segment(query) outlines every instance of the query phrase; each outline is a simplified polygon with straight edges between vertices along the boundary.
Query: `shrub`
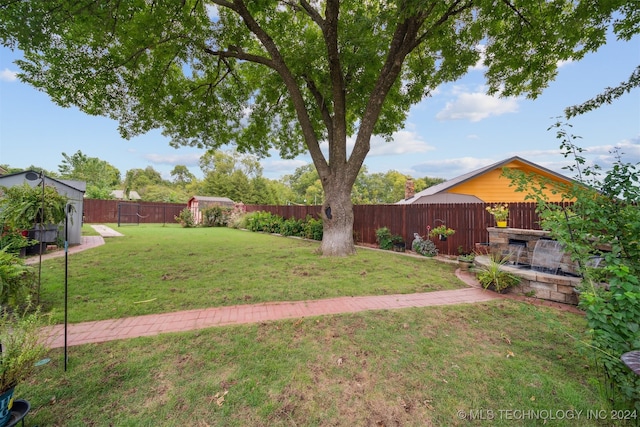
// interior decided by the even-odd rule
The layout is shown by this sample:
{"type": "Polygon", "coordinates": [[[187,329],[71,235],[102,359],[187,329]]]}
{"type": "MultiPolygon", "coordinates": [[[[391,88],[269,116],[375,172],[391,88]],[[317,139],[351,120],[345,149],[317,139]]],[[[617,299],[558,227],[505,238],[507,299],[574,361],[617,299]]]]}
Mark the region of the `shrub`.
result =
{"type": "Polygon", "coordinates": [[[514,274],[505,270],[502,268],[505,264],[508,258],[503,258],[497,255],[491,255],[488,264],[481,266],[477,274],[477,278],[483,288],[493,290],[499,293],[503,293],[512,287],[518,285],[520,282],[520,278],[514,274]]]}
{"type": "Polygon", "coordinates": [[[292,217],[285,220],[281,223],[280,232],[283,236],[300,236],[300,237],[304,235],[304,221],[292,217]]]}
{"type": "Polygon", "coordinates": [[[220,206],[212,206],[201,210],[202,218],[202,226],[206,227],[223,226],[227,226],[230,217],[233,209],[229,208],[220,206]]]}
{"type": "Polygon", "coordinates": [[[23,231],[9,226],[5,226],[2,233],[0,237],[0,249],[4,249],[8,252],[13,253],[19,253],[20,249],[26,247],[35,242],[36,241],[30,241],[26,236],[26,230],[24,233],[23,231]]]}
{"type": "Polygon", "coordinates": [[[36,280],[35,274],[31,267],[24,265],[24,261],[15,254],[8,252],[6,247],[0,250],[0,306],[5,307],[19,307],[27,301],[31,293],[34,291],[36,280]]]}
{"type": "Polygon", "coordinates": [[[304,236],[305,238],[314,240],[321,241],[323,237],[323,223],[321,219],[313,218],[311,216],[307,216],[305,220],[304,231],[304,236]]]}
{"type": "Polygon", "coordinates": [[[258,211],[247,214],[246,221],[248,230],[256,232],[279,233],[283,221],[282,217],[273,214],[269,212],[262,211],[258,211]]]}
{"type": "Polygon", "coordinates": [[[393,236],[390,230],[386,227],[382,227],[377,229],[376,229],[375,233],[376,237],[376,241],[380,249],[389,250],[393,247],[393,236]]]}
{"type": "Polygon", "coordinates": [[[180,213],[179,215],[174,217],[174,218],[177,222],[181,224],[181,226],[187,228],[194,227],[195,225],[195,221],[193,215],[193,214],[189,208],[184,208],[180,213]]]}
{"type": "Polygon", "coordinates": [[[241,229],[246,229],[246,219],[247,215],[245,205],[241,203],[236,203],[231,211],[227,220],[227,226],[232,228],[241,229]]]}
{"type": "Polygon", "coordinates": [[[412,243],[412,250],[424,256],[432,257],[438,255],[438,250],[434,242],[428,239],[424,239],[416,233],[414,233],[415,238],[412,243]]]}

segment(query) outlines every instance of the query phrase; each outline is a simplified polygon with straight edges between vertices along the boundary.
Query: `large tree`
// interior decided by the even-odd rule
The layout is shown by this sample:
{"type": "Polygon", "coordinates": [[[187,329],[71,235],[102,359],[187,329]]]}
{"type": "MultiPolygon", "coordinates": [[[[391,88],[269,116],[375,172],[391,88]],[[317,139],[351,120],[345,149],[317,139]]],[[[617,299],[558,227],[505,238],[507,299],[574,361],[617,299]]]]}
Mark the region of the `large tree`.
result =
{"type": "Polygon", "coordinates": [[[114,166],[107,162],[96,157],[88,157],[79,150],[72,155],[62,153],[63,160],[58,166],[58,170],[61,178],[84,181],[90,186],[96,187],[98,189],[106,189],[110,190],[116,187],[120,181],[120,171],[114,166]]]}
{"type": "Polygon", "coordinates": [[[301,0],[295,1],[243,0],[129,0],[35,0],[5,2],[0,10],[0,41],[24,50],[21,79],[45,90],[59,105],[76,105],[89,114],[107,115],[119,121],[121,132],[126,138],[158,127],[173,138],[173,143],[216,148],[233,142],[239,150],[267,156],[269,148],[277,148],[284,158],[308,151],[318,172],[325,194],[322,211],[324,226],[322,249],[324,255],[353,254],[351,189],[370,149],[370,137],[375,134],[389,138],[402,124],[411,105],[421,100],[440,84],[458,79],[483,57],[489,93],[507,96],[526,93],[534,98],[556,74],[557,62],[578,57],[604,43],[608,16],[625,1],[453,0],[301,0]],[[356,141],[350,152],[347,143],[350,136],[356,141]]]}

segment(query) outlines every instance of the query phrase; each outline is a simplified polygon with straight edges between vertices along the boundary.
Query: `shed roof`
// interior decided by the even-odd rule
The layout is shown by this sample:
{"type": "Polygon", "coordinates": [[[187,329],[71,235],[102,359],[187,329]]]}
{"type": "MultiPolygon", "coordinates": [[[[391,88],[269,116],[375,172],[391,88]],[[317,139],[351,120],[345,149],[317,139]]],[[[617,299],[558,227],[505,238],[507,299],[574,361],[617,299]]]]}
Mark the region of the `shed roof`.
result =
{"type": "MultiPolygon", "coordinates": [[[[45,182],[49,181],[53,181],[55,183],[61,184],[72,189],[85,193],[86,191],[86,182],[82,181],[72,180],[68,180],[53,178],[44,174],[45,182]]],[[[24,170],[26,171],[17,172],[9,174],[0,175],[0,181],[5,180],[22,175],[25,175],[25,180],[27,174],[31,172],[32,173],[40,175],[40,172],[33,170],[24,170]]]]}
{"type": "Polygon", "coordinates": [[[193,196],[189,201],[190,204],[192,200],[211,202],[215,202],[227,204],[234,204],[235,202],[229,198],[225,197],[202,196],[201,196],[193,196]]]}

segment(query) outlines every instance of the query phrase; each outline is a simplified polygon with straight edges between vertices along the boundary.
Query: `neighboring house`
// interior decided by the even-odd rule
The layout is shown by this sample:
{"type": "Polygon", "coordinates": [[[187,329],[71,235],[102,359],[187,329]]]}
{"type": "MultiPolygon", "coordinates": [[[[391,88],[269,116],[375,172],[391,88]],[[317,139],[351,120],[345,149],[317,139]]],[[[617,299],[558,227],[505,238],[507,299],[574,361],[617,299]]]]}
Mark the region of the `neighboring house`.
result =
{"type": "MultiPolygon", "coordinates": [[[[507,177],[503,176],[503,168],[517,169],[527,173],[533,173],[560,184],[572,184],[573,180],[562,175],[528,161],[516,156],[460,176],[445,182],[429,187],[424,190],[414,194],[410,190],[410,185],[405,199],[395,204],[457,203],[476,203],[521,202],[530,201],[525,199],[527,192],[517,192],[515,187],[510,186],[511,182],[507,177]]],[[[546,194],[551,202],[557,202],[562,201],[561,195],[552,193],[551,189],[547,189],[546,194]]]]}
{"type": "Polygon", "coordinates": [[[234,200],[224,197],[195,196],[191,197],[187,204],[187,208],[190,209],[193,215],[195,223],[198,224],[202,222],[202,217],[201,210],[214,206],[219,206],[233,208],[235,204],[234,200]]]}
{"type": "Polygon", "coordinates": [[[67,196],[70,204],[74,207],[72,214],[69,217],[69,223],[68,242],[72,245],[82,243],[82,231],[84,194],[86,190],[86,182],[80,181],[65,180],[52,178],[45,175],[33,181],[26,178],[28,173],[40,175],[40,172],[32,171],[23,171],[21,172],[0,176],[0,185],[7,188],[26,183],[32,187],[44,185],[55,187],[59,194],[67,196]]]}
{"type": "Polygon", "coordinates": [[[127,198],[124,190],[112,190],[110,194],[114,199],[121,200],[141,200],[141,196],[135,191],[130,191],[129,193],[129,197],[127,198]]]}

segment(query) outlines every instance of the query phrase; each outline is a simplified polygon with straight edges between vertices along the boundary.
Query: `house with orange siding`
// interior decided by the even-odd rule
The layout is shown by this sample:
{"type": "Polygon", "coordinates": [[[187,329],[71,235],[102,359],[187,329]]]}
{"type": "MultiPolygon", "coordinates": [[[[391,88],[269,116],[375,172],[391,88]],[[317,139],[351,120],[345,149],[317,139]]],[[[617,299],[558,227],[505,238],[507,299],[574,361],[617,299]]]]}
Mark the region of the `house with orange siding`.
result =
{"type": "Polygon", "coordinates": [[[517,156],[487,166],[433,186],[414,194],[408,192],[403,199],[395,204],[459,203],[502,203],[531,202],[525,199],[528,193],[516,191],[516,186],[510,186],[511,180],[503,175],[503,169],[507,168],[522,171],[526,174],[533,174],[547,180],[551,183],[545,191],[549,202],[555,202],[568,201],[562,198],[560,194],[553,194],[550,188],[554,182],[560,185],[571,185],[576,181],[517,156]]]}

